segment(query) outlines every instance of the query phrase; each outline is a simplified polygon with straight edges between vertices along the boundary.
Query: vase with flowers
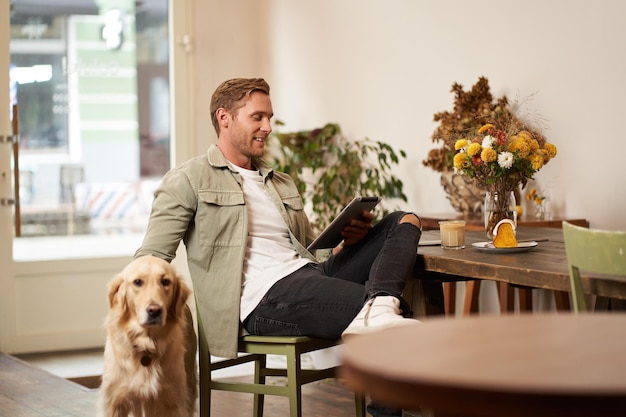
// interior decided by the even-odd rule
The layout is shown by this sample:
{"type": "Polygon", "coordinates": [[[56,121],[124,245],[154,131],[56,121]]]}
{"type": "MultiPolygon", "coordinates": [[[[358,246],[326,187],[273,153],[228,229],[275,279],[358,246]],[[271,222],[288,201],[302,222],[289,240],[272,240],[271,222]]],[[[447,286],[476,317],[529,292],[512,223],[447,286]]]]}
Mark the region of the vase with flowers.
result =
{"type": "MultiPolygon", "coordinates": [[[[423,165],[441,173],[441,183],[453,208],[467,217],[477,217],[483,215],[485,194],[490,188],[474,181],[470,176],[460,175],[453,165],[453,160],[456,153],[455,143],[459,138],[471,137],[476,134],[477,130],[487,123],[491,123],[497,126],[507,127],[504,131],[526,131],[543,143],[544,139],[537,129],[517,115],[522,103],[516,102],[511,105],[507,97],[503,96],[496,98],[491,92],[488,79],[481,76],[471,88],[466,90],[460,83],[453,83],[451,91],[454,95],[454,105],[452,110],[439,112],[434,115],[434,121],[440,123],[432,135],[432,141],[438,145],[429,151],[426,159],[422,161],[423,165]]],[[[521,201],[515,201],[519,205],[521,201]]]]}
{"type": "Polygon", "coordinates": [[[493,239],[493,228],[501,219],[508,218],[516,222],[515,202],[512,192],[521,185],[525,186],[528,180],[547,163],[556,156],[557,150],[555,145],[547,142],[543,136],[524,129],[519,129],[519,125],[505,123],[498,125],[491,123],[485,123],[475,134],[456,140],[455,145],[456,153],[453,160],[453,165],[456,172],[466,175],[488,191],[485,200],[485,228],[489,239],[493,239]]]}
{"type": "Polygon", "coordinates": [[[465,176],[457,175],[453,169],[454,145],[456,140],[469,132],[474,132],[485,123],[482,119],[486,116],[490,119],[507,109],[507,100],[505,96],[495,101],[490,89],[488,79],[484,77],[480,77],[477,83],[467,90],[460,83],[453,83],[451,91],[454,95],[454,104],[452,110],[435,113],[433,119],[438,125],[432,135],[432,142],[438,145],[430,150],[426,158],[422,161],[423,165],[441,173],[440,181],[450,203],[456,211],[470,217],[478,216],[482,211],[485,190],[475,184],[465,176]]]}
{"type": "Polygon", "coordinates": [[[528,201],[532,202],[534,209],[535,216],[536,220],[548,220],[550,217],[549,201],[547,195],[541,195],[536,188],[531,188],[528,193],[526,197],[528,201]]]}

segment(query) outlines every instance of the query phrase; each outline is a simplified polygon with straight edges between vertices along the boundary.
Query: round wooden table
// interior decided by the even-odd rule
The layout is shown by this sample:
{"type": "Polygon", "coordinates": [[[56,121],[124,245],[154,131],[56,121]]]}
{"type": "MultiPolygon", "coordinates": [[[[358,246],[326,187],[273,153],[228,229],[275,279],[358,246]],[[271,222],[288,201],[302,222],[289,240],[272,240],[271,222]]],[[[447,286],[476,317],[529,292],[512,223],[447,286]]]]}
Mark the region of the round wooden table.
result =
{"type": "Polygon", "coordinates": [[[626,416],[626,314],[547,314],[486,315],[463,318],[426,320],[417,326],[392,328],[368,335],[353,336],[345,341],[342,353],[342,374],[348,384],[375,397],[382,402],[409,410],[425,409],[434,411],[436,416],[453,415],[483,417],[626,416]]]}

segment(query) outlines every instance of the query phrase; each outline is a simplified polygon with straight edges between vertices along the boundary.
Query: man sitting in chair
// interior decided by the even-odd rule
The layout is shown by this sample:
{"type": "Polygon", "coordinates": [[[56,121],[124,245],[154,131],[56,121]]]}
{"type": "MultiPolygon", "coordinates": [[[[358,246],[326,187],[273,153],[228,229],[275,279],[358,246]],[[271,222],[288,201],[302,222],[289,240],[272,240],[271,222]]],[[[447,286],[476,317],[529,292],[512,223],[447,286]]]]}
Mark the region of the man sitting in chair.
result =
{"type": "MultiPolygon", "coordinates": [[[[206,155],[196,157],[167,173],[156,191],[149,223],[143,243],[135,256],[154,255],[171,262],[182,239],[186,247],[189,268],[211,354],[231,358],[236,356],[241,324],[250,334],[302,336],[332,339],[365,333],[392,326],[417,324],[417,320],[408,319],[409,307],[402,297],[405,281],[412,270],[421,233],[421,220],[413,213],[393,212],[372,227],[373,214],[365,212],[342,231],[343,242],[326,261],[320,262],[305,248],[315,237],[303,208],[303,203],[293,179],[286,174],[272,170],[262,159],[266,141],[272,130],[271,121],[273,114],[268,85],[262,78],[225,80],[214,92],[210,106],[212,122],[218,137],[217,144],[210,147],[206,155]]],[[[368,409],[375,417],[401,415],[401,411],[373,404],[368,409]]]]}

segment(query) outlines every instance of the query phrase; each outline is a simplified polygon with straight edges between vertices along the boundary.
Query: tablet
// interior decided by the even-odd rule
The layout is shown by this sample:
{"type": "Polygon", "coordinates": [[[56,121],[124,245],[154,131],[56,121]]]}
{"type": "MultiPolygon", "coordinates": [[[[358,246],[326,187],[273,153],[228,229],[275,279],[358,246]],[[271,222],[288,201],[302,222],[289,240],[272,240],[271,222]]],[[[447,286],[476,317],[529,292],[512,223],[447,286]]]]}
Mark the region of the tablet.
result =
{"type": "Polygon", "coordinates": [[[311,250],[333,248],[339,244],[342,240],[341,232],[345,226],[349,224],[351,220],[359,217],[363,211],[370,211],[382,200],[379,196],[373,197],[355,197],[306,249],[311,250]]]}

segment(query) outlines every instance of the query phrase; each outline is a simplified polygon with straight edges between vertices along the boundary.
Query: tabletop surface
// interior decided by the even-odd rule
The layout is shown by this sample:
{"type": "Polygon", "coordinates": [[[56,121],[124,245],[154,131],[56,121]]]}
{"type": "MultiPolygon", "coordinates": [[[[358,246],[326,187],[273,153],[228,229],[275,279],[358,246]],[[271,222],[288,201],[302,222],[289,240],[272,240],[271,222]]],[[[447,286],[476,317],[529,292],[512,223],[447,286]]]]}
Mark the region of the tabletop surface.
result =
{"type": "Polygon", "coordinates": [[[487,315],[468,318],[426,320],[417,326],[395,328],[347,339],[343,353],[343,373],[350,384],[374,394],[380,399],[404,407],[427,406],[449,412],[463,412],[468,415],[496,415],[506,411],[506,415],[548,415],[559,410],[562,415],[598,415],[598,403],[605,407],[626,407],[626,314],[551,314],[487,315]]]}
{"type": "MultiPolygon", "coordinates": [[[[422,271],[452,276],[500,281],[537,288],[564,291],[570,291],[568,266],[562,229],[553,228],[519,227],[517,231],[517,239],[549,239],[544,242],[538,242],[537,246],[527,252],[506,254],[482,252],[472,246],[472,243],[488,241],[484,231],[466,231],[466,248],[461,250],[451,250],[443,249],[439,245],[419,247],[415,270],[415,276],[419,277],[422,271]]],[[[583,273],[582,278],[584,291],[610,297],[626,299],[626,277],[595,277],[592,281],[583,273]]],[[[432,230],[423,232],[421,240],[433,240],[439,237],[439,231],[432,230]]]]}

